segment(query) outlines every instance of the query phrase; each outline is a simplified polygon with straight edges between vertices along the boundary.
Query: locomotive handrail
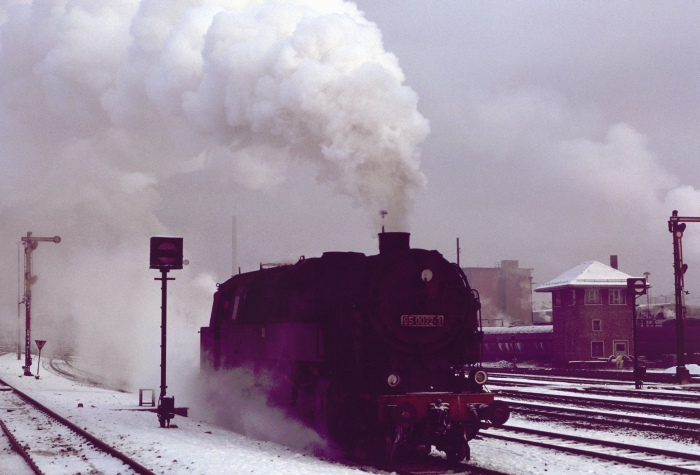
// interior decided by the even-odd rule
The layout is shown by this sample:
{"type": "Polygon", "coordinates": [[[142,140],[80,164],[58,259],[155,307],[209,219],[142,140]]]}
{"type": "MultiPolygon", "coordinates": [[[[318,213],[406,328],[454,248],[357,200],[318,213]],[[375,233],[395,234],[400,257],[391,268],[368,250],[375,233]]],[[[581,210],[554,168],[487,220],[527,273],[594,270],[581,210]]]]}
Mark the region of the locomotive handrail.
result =
{"type": "Polygon", "coordinates": [[[457,270],[460,277],[465,285],[465,287],[470,289],[471,294],[479,305],[477,305],[477,309],[479,325],[479,331],[483,331],[481,312],[480,297],[479,292],[475,289],[470,287],[467,277],[462,268],[455,263],[451,263],[457,270]]]}
{"type": "Polygon", "coordinates": [[[477,306],[477,310],[479,326],[479,331],[483,333],[482,317],[481,313],[480,296],[478,290],[471,288],[471,292],[474,297],[474,298],[478,304],[477,306]]]}
{"type": "Polygon", "coordinates": [[[469,288],[468,280],[466,276],[466,275],[461,267],[455,263],[451,263],[457,270],[460,277],[465,285],[466,288],[469,288]]]}
{"type": "Polygon", "coordinates": [[[483,361],[483,355],[484,349],[483,342],[483,329],[481,309],[480,298],[479,292],[475,289],[470,286],[468,280],[464,271],[458,264],[452,263],[458,274],[462,280],[464,284],[466,289],[470,289],[470,295],[474,300],[476,304],[477,315],[478,323],[478,331],[482,336],[482,337],[478,343],[479,345],[479,362],[478,367],[481,367],[481,361],[483,361]]]}
{"type": "Polygon", "coordinates": [[[481,312],[480,297],[478,290],[472,288],[471,291],[473,296],[478,303],[477,307],[477,311],[479,327],[479,333],[481,334],[481,338],[479,342],[479,367],[482,367],[482,363],[484,354],[483,333],[482,316],[481,312]]]}

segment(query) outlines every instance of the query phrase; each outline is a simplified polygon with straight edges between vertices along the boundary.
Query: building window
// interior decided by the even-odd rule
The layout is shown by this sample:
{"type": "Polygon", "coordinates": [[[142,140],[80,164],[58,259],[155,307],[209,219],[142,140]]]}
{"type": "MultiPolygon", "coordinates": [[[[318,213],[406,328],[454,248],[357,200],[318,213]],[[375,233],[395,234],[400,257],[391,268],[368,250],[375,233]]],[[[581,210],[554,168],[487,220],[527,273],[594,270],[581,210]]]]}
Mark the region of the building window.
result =
{"type": "Polygon", "coordinates": [[[559,290],[553,292],[553,306],[556,307],[560,307],[561,305],[561,291],[557,291],[559,290]]]}
{"type": "Polygon", "coordinates": [[[592,341],[591,344],[591,357],[594,358],[602,358],[604,354],[603,342],[601,341],[592,341]]]}
{"type": "Polygon", "coordinates": [[[608,300],[610,305],[622,305],[626,304],[626,291],[622,289],[610,289],[608,292],[608,300]]]}
{"type": "Polygon", "coordinates": [[[625,340],[617,340],[613,341],[614,352],[615,356],[623,355],[627,355],[627,341],[625,340]]]}
{"type": "Polygon", "coordinates": [[[595,331],[602,331],[602,323],[600,319],[595,319],[593,320],[592,321],[592,330],[595,331]]]}
{"type": "Polygon", "coordinates": [[[575,289],[571,289],[570,292],[570,296],[569,305],[571,306],[575,306],[576,304],[576,291],[575,289]]]}
{"type": "Polygon", "coordinates": [[[601,294],[600,289],[596,288],[589,289],[585,289],[584,301],[584,305],[601,305],[602,303],[601,298],[601,294]]]}

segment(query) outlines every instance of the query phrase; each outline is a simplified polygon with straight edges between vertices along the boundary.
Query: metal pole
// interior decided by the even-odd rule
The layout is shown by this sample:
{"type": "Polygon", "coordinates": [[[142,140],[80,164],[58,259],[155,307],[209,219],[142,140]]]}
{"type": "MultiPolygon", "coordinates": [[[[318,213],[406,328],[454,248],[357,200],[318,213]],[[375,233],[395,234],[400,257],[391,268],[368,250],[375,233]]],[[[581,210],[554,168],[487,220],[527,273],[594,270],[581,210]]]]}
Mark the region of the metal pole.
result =
{"type": "Polygon", "coordinates": [[[166,360],[167,350],[166,346],[167,338],[167,278],[168,269],[161,269],[162,293],[161,316],[161,374],[160,397],[161,399],[165,397],[167,388],[166,381],[166,360]]]}
{"type": "Polygon", "coordinates": [[[23,366],[25,376],[32,376],[31,369],[32,360],[31,357],[31,288],[36,278],[33,276],[31,255],[33,250],[37,248],[40,241],[58,243],[62,242],[59,236],[49,237],[36,237],[32,236],[32,232],[27,232],[27,236],[21,238],[25,248],[25,262],[24,285],[24,290],[25,294],[24,301],[26,313],[25,344],[25,366],[23,366]]]}
{"type": "Polygon", "coordinates": [[[40,362],[40,358],[42,349],[46,342],[46,340],[40,340],[38,339],[35,341],[38,348],[38,355],[37,372],[35,378],[39,380],[40,362]]]}
{"type": "Polygon", "coordinates": [[[636,299],[633,294],[632,314],[633,318],[633,343],[634,347],[633,351],[634,361],[634,370],[633,368],[635,383],[635,389],[642,389],[642,381],[641,381],[638,358],[637,337],[637,320],[636,303],[636,299]]]}
{"type": "MultiPolygon", "coordinates": [[[[647,299],[647,318],[650,320],[654,319],[653,318],[650,306],[650,285],[647,289],[646,295],[647,299]]],[[[644,272],[643,274],[647,280],[647,284],[649,281],[649,276],[652,275],[648,272],[644,272]]]]}
{"type": "Polygon", "coordinates": [[[20,241],[17,244],[17,261],[18,277],[17,312],[17,360],[20,361],[21,359],[21,306],[23,302],[21,299],[21,252],[20,241]]]}
{"type": "Polygon", "coordinates": [[[25,366],[23,367],[25,376],[32,376],[31,369],[32,360],[30,351],[31,345],[31,288],[32,270],[31,259],[32,251],[31,232],[27,232],[27,240],[25,243],[25,295],[24,299],[25,309],[25,366]]]}
{"type": "Polygon", "coordinates": [[[38,351],[38,355],[37,372],[35,378],[38,379],[39,379],[40,361],[41,349],[40,347],[38,351]]]}
{"type": "Polygon", "coordinates": [[[682,254],[682,239],[683,231],[677,223],[674,223],[673,230],[674,272],[675,302],[676,324],[677,361],[676,374],[680,384],[684,381],[686,372],[685,363],[684,333],[685,317],[683,283],[682,254]]]}
{"type": "Polygon", "coordinates": [[[168,268],[161,268],[161,278],[154,279],[163,281],[161,287],[162,292],[161,317],[161,381],[159,402],[157,412],[159,421],[161,428],[170,427],[170,421],[174,416],[174,397],[166,397],[167,386],[166,384],[167,338],[167,281],[175,278],[167,278],[168,268]]]}

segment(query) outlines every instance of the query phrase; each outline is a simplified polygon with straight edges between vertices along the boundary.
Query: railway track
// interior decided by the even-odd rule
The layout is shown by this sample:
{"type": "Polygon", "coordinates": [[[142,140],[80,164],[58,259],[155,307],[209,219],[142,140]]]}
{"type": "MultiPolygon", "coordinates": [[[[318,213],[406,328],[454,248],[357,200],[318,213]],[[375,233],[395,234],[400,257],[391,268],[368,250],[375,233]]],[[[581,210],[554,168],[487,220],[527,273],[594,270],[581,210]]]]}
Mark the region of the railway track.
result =
{"type": "Polygon", "coordinates": [[[585,378],[573,376],[540,375],[536,374],[531,375],[527,374],[509,373],[502,373],[489,371],[489,380],[493,383],[499,385],[507,383],[526,385],[533,383],[541,384],[562,383],[570,384],[603,385],[611,385],[628,386],[635,384],[628,380],[600,378],[585,378]]]}
{"type": "Polygon", "coordinates": [[[0,380],[0,407],[1,411],[0,426],[9,439],[12,446],[25,460],[34,473],[40,475],[81,473],[86,474],[108,473],[154,475],[150,470],[68,421],[28,396],[0,380]]]}
{"type": "Polygon", "coordinates": [[[73,365],[70,358],[61,359],[57,358],[50,358],[48,364],[51,371],[67,379],[87,385],[97,387],[103,387],[105,386],[104,382],[100,380],[93,375],[77,369],[73,365]]]}
{"type": "Polygon", "coordinates": [[[584,393],[593,395],[614,396],[618,397],[637,398],[651,400],[682,402],[700,404],[700,395],[696,394],[675,393],[652,391],[646,391],[622,389],[605,388],[595,387],[584,387],[582,388],[557,388],[558,391],[584,393]]]}
{"type": "Polygon", "coordinates": [[[495,392],[506,402],[515,404],[525,402],[542,402],[591,407],[620,411],[624,413],[639,413],[665,417],[672,416],[700,420],[700,406],[695,407],[679,406],[668,404],[645,403],[621,398],[615,399],[593,398],[583,396],[563,395],[540,392],[536,393],[507,390],[496,390],[495,392]]]}
{"type": "MultiPolygon", "coordinates": [[[[602,390],[609,389],[613,392],[616,387],[628,389],[634,388],[635,384],[631,371],[619,373],[596,372],[592,371],[585,375],[545,374],[489,371],[489,382],[495,386],[524,386],[567,385],[589,386],[593,385],[602,390]]],[[[647,387],[651,386],[675,390],[680,390],[672,374],[655,372],[648,372],[643,379],[643,384],[647,387]]],[[[700,375],[691,375],[691,384],[682,388],[685,393],[700,393],[700,375]]]]}
{"type": "MultiPolygon", "coordinates": [[[[420,462],[412,465],[408,464],[393,468],[389,470],[400,475],[441,475],[449,473],[454,475],[463,474],[504,475],[499,472],[474,466],[468,463],[448,466],[443,463],[437,462],[420,462]]],[[[592,419],[596,414],[602,417],[600,425],[605,430],[605,424],[611,423],[607,418],[608,414],[601,411],[578,409],[582,412],[576,413],[573,408],[563,408],[563,412],[551,412],[554,411],[559,411],[559,408],[554,408],[550,401],[545,401],[545,404],[536,404],[528,403],[523,400],[516,400],[514,395],[512,404],[521,407],[515,411],[520,412],[525,410],[540,411],[539,415],[555,420],[561,420],[567,417],[579,417],[582,423],[592,419]],[[547,402],[551,403],[547,407],[547,402]]],[[[622,460],[617,458],[605,457],[600,457],[599,454],[608,449],[602,449],[600,445],[596,448],[590,449],[598,459],[612,460],[616,462],[645,467],[651,467],[666,470],[677,473],[696,473],[700,474],[699,462],[692,460],[678,461],[679,466],[673,465],[669,465],[664,457],[668,457],[668,453],[664,456],[657,454],[654,455],[652,461],[658,465],[647,464],[643,465],[622,460]],[[680,471],[677,466],[681,467],[680,471]]],[[[43,366],[41,371],[50,366],[51,370],[61,373],[63,377],[66,377],[65,373],[76,375],[76,369],[69,364],[63,364],[59,362],[51,364],[49,359],[47,358],[46,362],[42,359],[43,366]]],[[[151,473],[141,471],[128,467],[116,471],[96,469],[93,472],[88,469],[82,470],[82,473],[115,473],[120,472],[125,475],[129,473],[151,473]]],[[[571,395],[557,395],[561,398],[565,398],[567,405],[578,404],[582,404],[589,405],[590,403],[587,398],[582,398],[571,395]]],[[[569,452],[587,456],[592,454],[567,449],[550,440],[549,442],[550,446],[539,444],[543,447],[549,447],[564,452],[569,452]]],[[[485,438],[495,435],[504,435],[510,437],[515,437],[514,433],[505,432],[504,434],[500,434],[494,429],[479,433],[485,438]]],[[[654,421],[653,417],[642,418],[641,414],[638,418],[638,424],[649,424],[648,430],[656,430],[649,421],[654,421]]],[[[522,398],[529,399],[533,399],[537,394],[524,392],[512,391],[515,394],[522,398]]],[[[59,460],[63,460],[63,455],[54,448],[53,461],[59,460]]],[[[94,382],[95,378],[90,378],[86,381],[81,371],[77,381],[89,384],[90,379],[94,382]]],[[[664,408],[662,410],[668,411],[673,406],[656,404],[648,406],[664,408]]],[[[582,449],[585,445],[580,442],[569,442],[575,448],[582,449]]],[[[617,409],[620,411],[630,412],[630,403],[623,403],[624,409],[617,409]]],[[[700,433],[697,423],[692,427],[688,427],[688,430],[700,433]]],[[[78,448],[81,443],[88,446],[89,442],[74,442],[69,444],[78,448]]],[[[619,414],[614,416],[631,420],[634,416],[619,414]]],[[[74,472],[47,471],[41,472],[35,472],[48,474],[59,473],[72,473],[74,472]]],[[[53,431],[53,425],[50,430],[38,431],[38,434],[44,436],[48,433],[53,431]]],[[[679,427],[673,426],[669,429],[672,433],[679,433],[679,427]]],[[[0,409],[4,409],[4,404],[0,398],[0,409]]],[[[5,418],[5,413],[3,410],[0,414],[0,418],[5,418]]],[[[625,455],[624,451],[616,454],[621,457],[625,455]]],[[[599,398],[595,399],[590,398],[594,401],[606,401],[599,398]]],[[[93,455],[86,455],[87,459],[92,459],[93,455]]],[[[32,452],[36,447],[30,443],[32,452]]],[[[46,450],[47,452],[52,449],[41,449],[40,446],[37,450],[46,450]]],[[[631,445],[625,450],[633,451],[629,447],[636,447],[631,445]]],[[[646,458],[652,457],[647,454],[646,458]]],[[[685,435],[690,437],[690,433],[685,435]]],[[[0,467],[0,472],[2,472],[2,467],[0,467]]],[[[539,414],[535,411],[533,414],[539,414]]],[[[594,421],[592,425],[597,424],[594,421]]],[[[636,451],[639,452],[639,446],[636,451]]],[[[433,458],[439,458],[434,455],[433,458]]],[[[565,435],[562,437],[569,437],[565,435]]]]}
{"type": "Polygon", "coordinates": [[[694,474],[700,474],[700,455],[609,441],[514,426],[503,426],[499,428],[492,428],[485,432],[481,432],[480,436],[484,438],[491,438],[552,449],[584,456],[588,456],[633,466],[663,470],[673,473],[694,474]]]}
{"type": "Polygon", "coordinates": [[[700,442],[700,423],[673,419],[662,419],[657,417],[641,416],[576,408],[547,406],[543,405],[526,403],[510,403],[510,407],[513,412],[526,416],[542,417],[548,420],[575,422],[599,428],[608,426],[681,436],[700,442]]]}
{"type": "MultiPolygon", "coordinates": [[[[428,455],[423,455],[415,453],[408,454],[404,454],[400,460],[388,465],[384,464],[378,464],[374,468],[397,475],[512,475],[511,473],[503,472],[470,464],[469,462],[451,462],[447,461],[444,455],[440,456],[438,452],[434,452],[428,455]]],[[[345,461],[347,465],[354,466],[362,469],[367,467],[362,464],[358,464],[350,461],[345,461]]]]}
{"type": "Polygon", "coordinates": [[[512,475],[512,474],[496,471],[476,466],[460,464],[460,466],[455,466],[445,467],[428,464],[429,465],[412,466],[414,467],[408,466],[404,468],[395,468],[390,472],[400,475],[483,475],[512,475]]]}
{"type": "Polygon", "coordinates": [[[584,392],[589,394],[644,398],[645,399],[685,401],[683,402],[700,403],[700,388],[693,385],[685,387],[681,390],[675,385],[669,385],[665,388],[663,383],[645,382],[647,385],[651,384],[656,389],[665,389],[674,390],[665,392],[653,390],[633,390],[634,382],[630,381],[610,379],[598,379],[555,376],[507,374],[499,373],[495,374],[489,373],[489,381],[493,386],[504,387],[525,387],[546,386],[560,391],[579,392],[584,392]]]}

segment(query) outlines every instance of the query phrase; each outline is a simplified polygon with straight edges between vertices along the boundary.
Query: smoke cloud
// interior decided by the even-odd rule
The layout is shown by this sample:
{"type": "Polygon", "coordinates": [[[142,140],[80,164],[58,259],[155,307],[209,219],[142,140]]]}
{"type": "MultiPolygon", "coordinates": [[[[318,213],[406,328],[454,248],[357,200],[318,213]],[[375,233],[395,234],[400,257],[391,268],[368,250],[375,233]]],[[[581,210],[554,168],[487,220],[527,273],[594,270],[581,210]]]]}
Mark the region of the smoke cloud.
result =
{"type": "MultiPolygon", "coordinates": [[[[42,243],[34,254],[34,274],[41,276],[34,288],[35,336],[52,342],[71,340],[84,354],[101,355],[134,384],[157,378],[160,296],[157,272],[148,269],[148,236],[163,234],[184,235],[187,258],[198,264],[177,273],[169,288],[171,324],[187,336],[170,333],[170,347],[191,359],[198,359],[197,328],[207,322],[214,283],[224,277],[206,266],[206,243],[225,238],[208,235],[201,221],[229,221],[234,210],[223,207],[217,177],[226,176],[225,186],[265,191],[282,185],[299,165],[314,171],[317,181],[334,196],[345,196],[368,216],[367,224],[376,228],[380,209],[388,209],[391,226],[402,228],[425,179],[419,168],[419,145],[430,131],[426,119],[417,112],[417,95],[406,85],[396,57],[384,50],[380,30],[352,4],[338,0],[243,1],[149,0],[128,2],[81,0],[25,1],[4,1],[0,7],[0,208],[3,268],[16,269],[18,238],[31,230],[35,236],[62,236],[61,244],[42,243]],[[179,182],[177,207],[163,201],[163,190],[179,182]]],[[[3,277],[3,326],[14,330],[16,279],[11,271],[3,277]]]]}

